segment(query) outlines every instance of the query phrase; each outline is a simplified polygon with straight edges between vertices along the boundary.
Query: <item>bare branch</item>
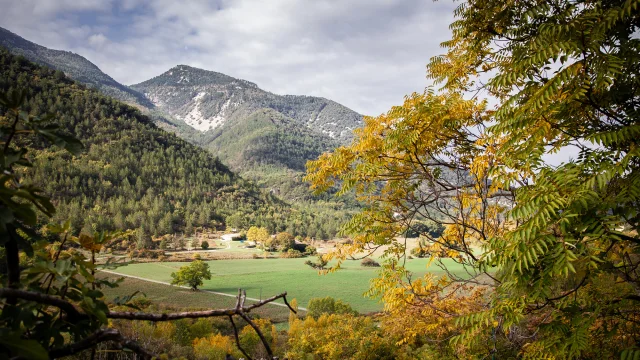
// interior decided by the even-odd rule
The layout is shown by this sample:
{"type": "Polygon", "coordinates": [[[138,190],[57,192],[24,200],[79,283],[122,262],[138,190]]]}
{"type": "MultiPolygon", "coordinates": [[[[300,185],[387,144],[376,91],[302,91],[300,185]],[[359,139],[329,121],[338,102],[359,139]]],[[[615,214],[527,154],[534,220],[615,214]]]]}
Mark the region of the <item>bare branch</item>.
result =
{"type": "Polygon", "coordinates": [[[255,308],[262,306],[267,303],[272,302],[280,298],[282,298],[287,306],[289,307],[289,309],[295,313],[297,313],[289,304],[286,298],[287,293],[285,291],[284,293],[277,295],[274,296],[256,303],[248,307],[244,307],[241,309],[245,312],[248,312],[255,308]]]}
{"type": "Polygon", "coordinates": [[[107,314],[107,318],[115,319],[136,320],[143,320],[156,322],[161,321],[169,321],[189,318],[191,319],[207,317],[225,316],[237,314],[237,309],[215,309],[213,310],[183,312],[158,314],[138,312],[125,312],[111,311],[107,314]]]}
{"type": "MultiPolygon", "coordinates": [[[[190,318],[190,319],[221,316],[227,316],[230,320],[236,333],[236,339],[239,348],[248,359],[251,359],[241,348],[238,341],[237,329],[233,320],[234,315],[240,316],[255,329],[263,343],[270,357],[273,358],[273,353],[266,339],[259,329],[247,314],[252,310],[281,298],[290,310],[297,313],[290,305],[286,299],[286,292],[258,302],[246,307],[244,305],[246,298],[246,291],[240,289],[235,308],[158,314],[138,312],[111,311],[106,314],[107,318],[114,319],[154,321],[152,322],[176,320],[190,318]]],[[[67,356],[89,348],[101,342],[108,341],[116,341],[123,347],[129,348],[139,354],[144,358],[151,358],[152,355],[135,343],[121,336],[117,329],[102,329],[82,340],[61,349],[53,350],[51,357],[58,357],[67,356]]],[[[80,312],[72,303],[55,296],[22,290],[3,288],[0,291],[0,297],[26,300],[57,307],[66,313],[69,320],[74,321],[87,318],[87,314],[80,312]]]]}
{"type": "Polygon", "coordinates": [[[237,328],[235,323],[233,319],[233,316],[229,316],[229,320],[232,325],[234,332],[234,333],[236,344],[238,348],[243,354],[246,358],[248,360],[252,360],[252,359],[241,346],[240,342],[237,328]]]}
{"type": "Polygon", "coordinates": [[[268,354],[270,359],[274,359],[273,353],[268,342],[257,325],[244,313],[242,312],[238,314],[256,331],[256,332],[260,338],[268,354]]]}

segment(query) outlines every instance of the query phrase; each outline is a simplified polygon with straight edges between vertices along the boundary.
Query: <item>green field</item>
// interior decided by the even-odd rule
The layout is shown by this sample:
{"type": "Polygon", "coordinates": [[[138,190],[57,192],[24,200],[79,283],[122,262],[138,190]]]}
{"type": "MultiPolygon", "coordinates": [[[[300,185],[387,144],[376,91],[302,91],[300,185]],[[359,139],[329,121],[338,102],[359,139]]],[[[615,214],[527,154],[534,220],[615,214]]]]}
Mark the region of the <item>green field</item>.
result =
{"type": "MultiPolygon", "coordinates": [[[[362,296],[369,286],[369,280],[376,276],[377,268],[363,268],[358,261],[346,261],[338,272],[326,275],[320,275],[314,270],[304,264],[305,259],[237,259],[208,261],[213,277],[204,283],[201,289],[236,295],[238,288],[246,289],[248,297],[264,299],[285,291],[288,293],[288,299],[296,298],[301,307],[305,307],[311,298],[330,296],[347,302],[360,312],[364,313],[382,310],[382,305],[376,300],[362,296]]],[[[164,282],[171,282],[170,274],[186,263],[165,262],[163,263],[147,263],[131,264],[119,267],[113,271],[126,275],[131,275],[164,282]]],[[[426,259],[407,260],[407,268],[418,276],[426,272],[426,259]]],[[[449,271],[460,271],[459,265],[450,262],[449,271]]],[[[442,273],[438,267],[433,267],[429,270],[436,273],[442,273]]]]}
{"type": "MultiPolygon", "coordinates": [[[[176,311],[186,309],[209,309],[230,308],[234,307],[236,302],[235,298],[217,295],[205,292],[195,292],[187,289],[130,278],[125,277],[118,287],[114,288],[104,288],[103,291],[105,293],[107,301],[113,301],[116,297],[120,297],[130,295],[137,291],[144,293],[146,297],[154,303],[172,308],[176,311]]],[[[272,319],[275,322],[286,322],[289,315],[289,310],[284,307],[270,305],[266,305],[252,311],[253,314],[272,319]]],[[[99,273],[100,278],[118,279],[118,275],[99,273]]],[[[247,305],[254,303],[247,300],[247,305]]],[[[135,297],[142,298],[142,294],[135,297]]]]}

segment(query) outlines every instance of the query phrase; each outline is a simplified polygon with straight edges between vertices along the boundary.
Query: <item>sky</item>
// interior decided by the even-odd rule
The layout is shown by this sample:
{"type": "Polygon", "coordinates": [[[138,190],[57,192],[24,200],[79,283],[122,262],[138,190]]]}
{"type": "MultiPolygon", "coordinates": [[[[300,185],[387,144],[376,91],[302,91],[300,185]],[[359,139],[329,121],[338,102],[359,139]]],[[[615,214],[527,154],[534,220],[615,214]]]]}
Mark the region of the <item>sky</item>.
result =
{"type": "Polygon", "coordinates": [[[158,75],[180,63],[218,72],[257,83],[260,88],[279,94],[309,95],[320,96],[334,100],[362,114],[376,116],[403,102],[404,96],[413,92],[422,92],[429,84],[425,67],[430,58],[445,52],[439,45],[451,36],[448,26],[452,21],[455,3],[451,0],[139,0],[0,0],[0,26],[38,44],[55,49],[71,51],[82,55],[120,83],[128,85],[138,83],[158,75]]]}

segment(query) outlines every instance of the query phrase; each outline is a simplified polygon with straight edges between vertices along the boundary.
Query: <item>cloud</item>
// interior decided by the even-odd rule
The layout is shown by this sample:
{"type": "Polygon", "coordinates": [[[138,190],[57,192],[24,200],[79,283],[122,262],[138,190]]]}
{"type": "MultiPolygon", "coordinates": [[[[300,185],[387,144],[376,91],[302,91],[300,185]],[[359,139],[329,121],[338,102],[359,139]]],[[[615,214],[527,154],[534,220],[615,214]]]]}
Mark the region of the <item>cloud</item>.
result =
{"type": "Polygon", "coordinates": [[[101,33],[97,34],[94,34],[89,36],[88,40],[88,44],[93,47],[99,49],[103,48],[104,45],[109,41],[107,37],[101,33]]]}
{"type": "Polygon", "coordinates": [[[257,83],[263,89],[281,94],[298,94],[322,96],[339,102],[363,114],[376,115],[402,102],[403,96],[414,91],[421,91],[429,84],[425,77],[425,65],[431,57],[444,51],[438,45],[451,36],[447,26],[452,20],[454,2],[415,0],[267,0],[178,1],[168,0],[46,1],[24,0],[20,2],[0,0],[0,5],[8,9],[0,17],[0,25],[42,45],[76,52],[86,57],[115,79],[126,84],[137,83],[157,75],[178,64],[186,64],[220,72],[257,83]],[[41,8],[36,3],[48,3],[41,8]]]}

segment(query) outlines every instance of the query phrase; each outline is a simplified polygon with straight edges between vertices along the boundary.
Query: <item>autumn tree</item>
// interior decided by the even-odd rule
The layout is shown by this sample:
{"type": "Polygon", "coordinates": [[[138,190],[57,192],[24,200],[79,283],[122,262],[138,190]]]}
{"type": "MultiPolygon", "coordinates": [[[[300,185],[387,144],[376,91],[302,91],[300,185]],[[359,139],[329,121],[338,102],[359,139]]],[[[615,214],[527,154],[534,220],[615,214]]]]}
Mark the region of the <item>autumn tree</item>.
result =
{"type": "Polygon", "coordinates": [[[176,250],[183,250],[186,245],[186,240],[183,234],[174,234],[172,238],[173,249],[176,250]]]}
{"type": "Polygon", "coordinates": [[[295,238],[290,233],[286,232],[280,232],[272,239],[268,239],[266,243],[269,249],[276,249],[280,251],[286,251],[290,249],[294,249],[295,245],[295,238]]]}
{"type": "Polygon", "coordinates": [[[270,235],[267,229],[263,227],[261,227],[251,226],[247,232],[247,240],[252,241],[254,241],[258,243],[266,244],[266,242],[270,240],[270,235]]]}
{"type": "Polygon", "coordinates": [[[197,290],[197,287],[202,285],[204,280],[211,280],[211,273],[208,264],[200,260],[196,260],[185,266],[181,267],[178,271],[171,274],[172,279],[171,284],[176,285],[188,285],[193,291],[197,290]]]}
{"type": "Polygon", "coordinates": [[[309,302],[307,306],[307,316],[312,317],[317,320],[321,315],[328,314],[339,314],[344,315],[348,314],[353,315],[359,314],[348,304],[343,302],[339,299],[335,299],[329,296],[322,298],[312,298],[309,302]]]}
{"type": "Polygon", "coordinates": [[[366,118],[353,143],[308,164],[308,179],[319,192],[338,185],[341,193],[353,191],[367,206],[345,226],[355,240],[330,256],[341,260],[386,245],[387,260],[369,294],[381,296],[388,314],[382,325],[404,334],[405,341],[420,341],[420,336],[451,340],[459,356],[471,351],[537,357],[617,356],[621,351],[633,348],[640,338],[637,314],[640,309],[638,238],[640,185],[639,156],[640,51],[638,1],[492,1],[466,1],[456,8],[452,39],[444,43],[447,53],[430,60],[427,75],[443,87],[407,97],[405,103],[376,118],[366,118]],[[395,240],[419,219],[445,226],[439,238],[418,229],[431,262],[447,272],[444,278],[429,274],[417,279],[402,266],[406,250],[404,242],[395,240]],[[559,165],[549,164],[548,157],[575,148],[576,157],[559,165]],[[465,276],[448,271],[451,260],[463,266],[465,276]],[[488,98],[497,105],[490,109],[482,98],[488,98]]]}

